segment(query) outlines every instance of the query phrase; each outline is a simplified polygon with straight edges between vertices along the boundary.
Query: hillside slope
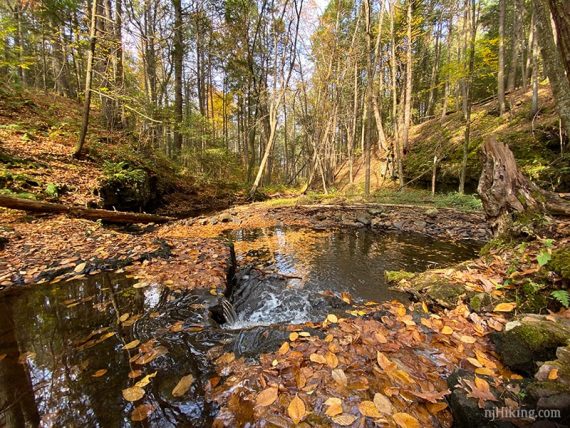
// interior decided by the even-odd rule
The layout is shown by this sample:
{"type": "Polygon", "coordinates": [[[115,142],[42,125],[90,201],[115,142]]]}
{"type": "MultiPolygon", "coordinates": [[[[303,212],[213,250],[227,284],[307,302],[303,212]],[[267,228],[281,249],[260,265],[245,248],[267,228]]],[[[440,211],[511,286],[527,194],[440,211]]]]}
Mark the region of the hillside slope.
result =
{"type": "MultiPolygon", "coordinates": [[[[479,150],[484,141],[491,135],[508,144],[513,151],[520,167],[525,174],[544,188],[564,192],[570,191],[570,155],[561,155],[559,131],[559,122],[549,85],[542,85],[539,94],[539,112],[535,117],[531,117],[531,92],[518,91],[510,95],[511,111],[502,117],[498,116],[496,99],[474,106],[472,116],[472,137],[469,151],[466,188],[470,191],[475,191],[481,170],[479,150]]],[[[409,148],[405,156],[404,165],[406,181],[413,181],[414,186],[429,188],[431,184],[431,178],[434,155],[443,160],[439,164],[437,176],[437,190],[456,190],[461,164],[465,126],[462,112],[454,112],[447,115],[445,119],[435,118],[414,126],[411,131],[409,148]]],[[[377,156],[373,156],[371,181],[373,189],[390,184],[382,180],[381,171],[382,165],[377,156]]],[[[364,181],[364,170],[361,159],[356,159],[354,167],[355,175],[355,185],[360,187],[364,181]]],[[[348,186],[348,167],[344,164],[337,176],[337,187],[346,190],[348,186]]]]}

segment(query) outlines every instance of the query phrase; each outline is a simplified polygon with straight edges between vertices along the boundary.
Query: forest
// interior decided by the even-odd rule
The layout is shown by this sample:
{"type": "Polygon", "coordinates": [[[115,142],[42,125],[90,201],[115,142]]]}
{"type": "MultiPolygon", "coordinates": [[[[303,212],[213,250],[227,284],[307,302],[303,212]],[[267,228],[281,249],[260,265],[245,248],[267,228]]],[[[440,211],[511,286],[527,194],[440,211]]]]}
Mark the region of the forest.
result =
{"type": "Polygon", "coordinates": [[[570,3],[566,0],[3,0],[0,4],[0,426],[315,427],[570,427],[570,3]]]}

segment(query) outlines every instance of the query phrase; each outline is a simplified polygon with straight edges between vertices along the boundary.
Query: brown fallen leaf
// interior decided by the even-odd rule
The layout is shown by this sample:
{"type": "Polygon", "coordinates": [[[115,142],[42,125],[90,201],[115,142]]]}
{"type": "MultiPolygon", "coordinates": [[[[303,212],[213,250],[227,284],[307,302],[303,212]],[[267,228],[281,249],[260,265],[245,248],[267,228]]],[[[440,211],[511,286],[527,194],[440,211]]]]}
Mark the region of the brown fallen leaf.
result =
{"type": "Polygon", "coordinates": [[[418,420],[414,417],[411,415],[407,413],[396,413],[392,416],[397,425],[402,428],[420,428],[420,424],[418,420]]]}
{"type": "Polygon", "coordinates": [[[328,399],[323,403],[327,406],[328,406],[326,411],[325,412],[326,416],[333,417],[343,413],[342,405],[342,401],[340,398],[332,397],[328,399]]]}
{"type": "Polygon", "coordinates": [[[440,412],[448,407],[448,404],[444,402],[439,402],[437,403],[427,403],[427,407],[429,412],[434,415],[440,412]]]}
{"type": "Polygon", "coordinates": [[[106,369],[102,369],[98,370],[94,373],[92,375],[93,378],[97,378],[101,377],[106,374],[108,370],[106,369]]]}
{"type": "Polygon", "coordinates": [[[135,422],[140,422],[146,420],[152,413],[155,409],[155,407],[151,404],[146,403],[148,404],[142,404],[136,407],[135,408],[131,413],[131,420],[135,422]]]}
{"type": "Polygon", "coordinates": [[[130,372],[129,371],[128,377],[132,379],[139,377],[142,373],[142,371],[140,370],[134,370],[130,372]]]}
{"type": "Polygon", "coordinates": [[[310,361],[320,364],[326,364],[327,362],[326,358],[322,355],[314,353],[310,355],[310,361]]]}
{"type": "Polygon", "coordinates": [[[347,377],[345,373],[342,369],[335,369],[333,370],[332,371],[332,377],[334,381],[338,384],[343,387],[346,387],[348,382],[347,377]]]}
{"type": "Polygon", "coordinates": [[[390,400],[384,395],[380,393],[376,393],[374,396],[373,400],[374,404],[378,410],[379,411],[385,415],[389,415],[393,413],[393,407],[390,400]]]}
{"type": "Polygon", "coordinates": [[[140,380],[134,385],[141,388],[143,388],[149,384],[152,378],[156,377],[157,373],[156,371],[146,376],[140,380]]]}
{"type": "Polygon", "coordinates": [[[339,361],[336,355],[330,351],[325,354],[326,363],[331,369],[335,369],[338,365],[339,363],[339,361]]]}
{"type": "Polygon", "coordinates": [[[265,407],[269,406],[277,400],[278,396],[278,387],[269,387],[259,393],[256,399],[256,406],[265,407]]]}
{"type": "Polygon", "coordinates": [[[375,405],[374,402],[370,401],[362,401],[362,402],[358,404],[358,408],[361,414],[366,417],[377,418],[383,417],[379,411],[375,405]]]}
{"type": "Polygon", "coordinates": [[[122,390],[122,394],[124,399],[127,401],[132,402],[140,400],[145,394],[145,390],[141,387],[133,386],[134,387],[127,388],[122,390]]]}
{"type": "Polygon", "coordinates": [[[292,400],[289,405],[287,409],[287,413],[294,423],[298,424],[306,415],[306,408],[304,402],[296,395],[292,400]]]}
{"type": "Polygon", "coordinates": [[[342,414],[332,418],[333,422],[341,426],[349,426],[353,424],[357,418],[356,416],[349,414],[342,414]]]}
{"type": "Polygon", "coordinates": [[[514,310],[516,308],[517,304],[513,302],[509,303],[501,303],[495,306],[494,310],[492,311],[497,312],[510,312],[514,310]]]}
{"type": "Polygon", "coordinates": [[[194,381],[194,378],[192,374],[188,374],[188,375],[182,377],[172,391],[172,395],[175,397],[180,397],[186,394],[190,388],[194,381]]]}

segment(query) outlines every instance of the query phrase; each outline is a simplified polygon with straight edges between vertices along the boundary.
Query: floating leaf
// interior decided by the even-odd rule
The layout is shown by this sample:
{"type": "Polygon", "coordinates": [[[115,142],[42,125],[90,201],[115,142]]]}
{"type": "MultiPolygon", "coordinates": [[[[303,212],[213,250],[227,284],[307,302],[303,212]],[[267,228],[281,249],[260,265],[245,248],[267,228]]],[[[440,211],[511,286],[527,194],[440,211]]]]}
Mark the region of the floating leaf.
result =
{"type": "Polygon", "coordinates": [[[129,372],[128,376],[131,380],[132,379],[139,377],[142,373],[142,371],[140,370],[134,370],[130,372],[129,372]]]}
{"type": "Polygon", "coordinates": [[[384,395],[380,393],[376,393],[373,400],[374,404],[378,410],[379,411],[385,415],[389,415],[393,413],[393,407],[390,400],[384,395]]]}
{"type": "Polygon", "coordinates": [[[187,392],[190,388],[194,381],[194,378],[192,374],[188,374],[180,379],[180,380],[177,384],[172,391],[172,395],[175,397],[180,397],[186,394],[187,392]]]}
{"type": "Polygon", "coordinates": [[[133,386],[134,387],[127,388],[122,390],[122,394],[124,399],[130,402],[132,402],[140,400],[145,394],[145,390],[141,387],[133,386]]]}
{"type": "Polygon", "coordinates": [[[292,400],[289,405],[287,411],[288,414],[295,424],[299,423],[306,415],[306,408],[304,402],[296,395],[292,400]]]}
{"type": "Polygon", "coordinates": [[[124,314],[119,317],[119,321],[122,322],[126,321],[129,318],[130,314],[131,313],[126,313],[124,314]]]}
{"type": "Polygon", "coordinates": [[[134,340],[124,345],[123,348],[124,350],[128,350],[136,348],[140,343],[140,340],[134,340]]]}
{"type": "Polygon", "coordinates": [[[155,377],[156,377],[157,373],[156,371],[146,376],[136,383],[135,386],[142,388],[143,388],[149,384],[151,379],[155,377]]]}
{"type": "Polygon", "coordinates": [[[278,387],[269,387],[259,393],[256,399],[256,406],[265,407],[269,406],[277,400],[278,396],[278,387]]]}
{"type": "Polygon", "coordinates": [[[513,311],[516,307],[517,306],[516,303],[512,302],[513,303],[501,303],[497,305],[494,309],[494,312],[509,312],[513,311]]]}
{"type": "Polygon", "coordinates": [[[361,414],[366,417],[377,418],[383,417],[379,411],[375,405],[374,402],[370,401],[362,401],[362,402],[358,404],[358,408],[361,414]]]}
{"type": "Polygon", "coordinates": [[[98,378],[103,376],[109,371],[106,369],[101,369],[99,370],[98,370],[94,373],[92,375],[93,378],[98,378]]]}
{"type": "Polygon", "coordinates": [[[148,404],[141,404],[134,409],[131,414],[131,420],[135,422],[138,422],[146,420],[152,413],[155,409],[154,405],[148,404]]]}
{"type": "Polygon", "coordinates": [[[86,262],[83,262],[79,264],[74,268],[74,272],[76,273],[79,273],[83,271],[84,270],[86,266],[86,262]]]}
{"type": "Polygon", "coordinates": [[[352,425],[357,418],[353,415],[349,414],[342,414],[332,418],[333,422],[341,426],[348,426],[352,425]]]}
{"type": "Polygon", "coordinates": [[[396,413],[392,416],[397,425],[402,428],[420,428],[420,424],[418,420],[414,417],[411,415],[407,413],[396,413]]]}

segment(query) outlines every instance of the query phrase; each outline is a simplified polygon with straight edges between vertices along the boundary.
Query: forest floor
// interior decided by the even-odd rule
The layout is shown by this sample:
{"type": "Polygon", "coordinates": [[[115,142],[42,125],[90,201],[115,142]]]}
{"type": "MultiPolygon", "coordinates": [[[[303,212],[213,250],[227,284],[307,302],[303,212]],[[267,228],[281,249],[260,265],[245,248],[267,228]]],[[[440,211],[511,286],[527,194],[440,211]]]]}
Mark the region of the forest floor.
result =
{"type": "MultiPolygon", "coordinates": [[[[570,221],[554,223],[549,241],[541,238],[520,246],[494,244],[483,256],[452,267],[419,274],[393,273],[391,279],[395,285],[414,296],[412,303],[392,302],[355,304],[349,294],[341,297],[352,306],[342,315],[331,314],[320,322],[286,326],[290,333],[280,346],[254,360],[227,352],[216,356],[216,372],[204,386],[207,399],[218,403],[219,411],[213,426],[242,426],[250,422],[258,426],[291,426],[300,423],[309,426],[365,426],[370,423],[404,427],[435,426],[461,426],[461,418],[486,420],[480,409],[502,407],[514,410],[528,405],[527,384],[544,380],[558,386],[568,381],[568,373],[552,363],[538,380],[521,370],[512,371],[502,361],[504,357],[491,338],[514,322],[524,321],[526,312],[542,312],[548,315],[540,321],[557,325],[570,319],[570,312],[536,292],[522,295],[525,284],[540,284],[549,290],[568,284],[554,268],[540,258],[569,247],[570,221]],[[528,304],[535,297],[539,306],[528,304]]],[[[13,291],[23,285],[48,284],[81,279],[104,270],[124,271],[141,283],[157,283],[181,291],[206,288],[214,295],[225,294],[232,263],[230,248],[220,237],[230,230],[252,230],[283,225],[317,230],[364,229],[420,233],[443,239],[460,240],[468,239],[487,240],[491,237],[481,212],[372,204],[274,206],[269,202],[236,207],[213,215],[181,220],[162,226],[151,225],[120,228],[68,217],[33,217],[4,209],[1,214],[5,243],[0,258],[0,286],[13,291]]],[[[547,343],[548,353],[533,342],[538,358],[553,357],[553,350],[564,343],[547,343]]],[[[154,407],[140,404],[132,415],[150,417],[154,407]]],[[[534,402],[552,395],[551,389],[533,396],[534,402]]]]}

